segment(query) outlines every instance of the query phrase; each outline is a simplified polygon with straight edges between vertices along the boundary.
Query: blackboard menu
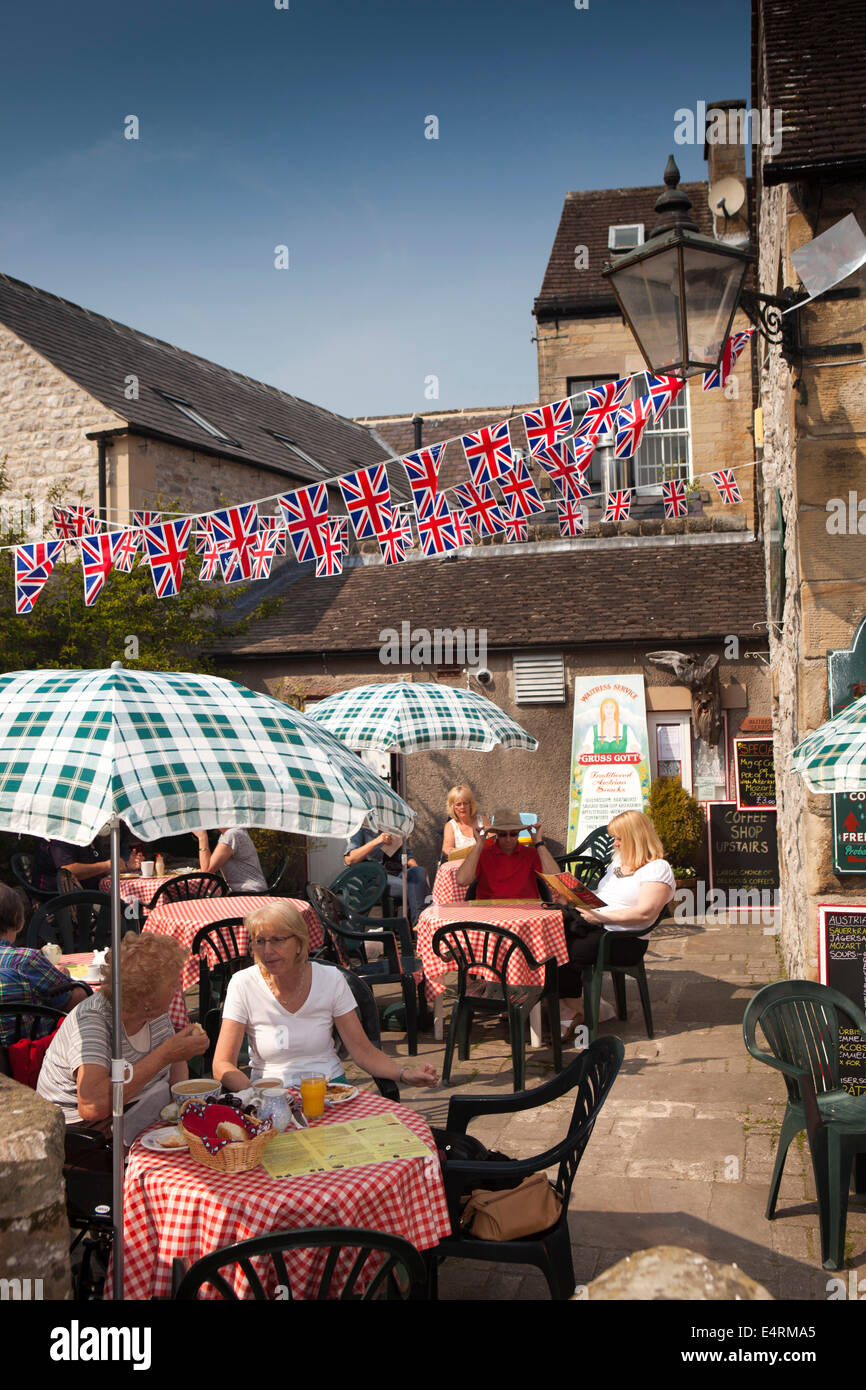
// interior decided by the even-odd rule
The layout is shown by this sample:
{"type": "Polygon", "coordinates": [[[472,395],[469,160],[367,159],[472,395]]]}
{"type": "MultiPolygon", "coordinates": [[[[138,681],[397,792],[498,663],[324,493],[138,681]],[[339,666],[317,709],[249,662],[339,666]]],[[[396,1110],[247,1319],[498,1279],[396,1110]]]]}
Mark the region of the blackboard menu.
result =
{"type": "Polygon", "coordinates": [[[710,802],[708,806],[710,887],[728,891],[746,889],[775,890],[780,882],[775,811],[749,812],[739,810],[734,802],[710,802]]]}
{"type": "MultiPolygon", "coordinates": [[[[821,972],[822,982],[838,990],[862,1010],[866,1007],[866,905],[825,905],[819,905],[821,972]]],[[[840,1028],[840,1065],[842,1086],[853,1094],[866,1094],[866,1042],[855,1028],[843,1024],[840,1028]]]]}
{"type": "Polygon", "coordinates": [[[737,809],[741,811],[756,810],[776,810],[775,772],[772,739],[738,739],[734,738],[735,790],[737,809]]]}

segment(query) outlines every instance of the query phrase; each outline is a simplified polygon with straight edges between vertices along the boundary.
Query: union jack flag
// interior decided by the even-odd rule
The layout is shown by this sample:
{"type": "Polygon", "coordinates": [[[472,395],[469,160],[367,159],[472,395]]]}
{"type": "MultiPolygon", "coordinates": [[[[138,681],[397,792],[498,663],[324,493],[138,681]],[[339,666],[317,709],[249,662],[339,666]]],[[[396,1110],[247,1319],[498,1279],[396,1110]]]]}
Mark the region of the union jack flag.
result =
{"type": "Polygon", "coordinates": [[[543,406],[523,414],[524,425],[531,455],[536,456],[544,449],[552,449],[573,429],[573,414],[570,400],[567,398],[552,404],[543,406]]]}
{"type": "MultiPolygon", "coordinates": [[[[575,465],[571,441],[567,440],[558,445],[543,448],[535,455],[535,459],[548,474],[553,484],[564,495],[569,495],[575,498],[590,495],[590,488],[581,471],[575,465]]],[[[595,445],[591,445],[589,451],[590,458],[595,445]]]]}
{"type": "Polygon", "coordinates": [[[588,470],[597,441],[596,437],[585,438],[581,436],[574,436],[571,441],[575,467],[580,473],[584,473],[588,470]]]}
{"type": "Polygon", "coordinates": [[[215,541],[226,547],[240,549],[254,536],[258,529],[258,517],[256,503],[250,503],[214,512],[208,517],[210,533],[215,541]]]}
{"type": "Polygon", "coordinates": [[[285,518],[286,528],[298,562],[323,555],[328,516],[327,488],[323,482],[305,488],[283,494],[279,498],[279,504],[285,518]]]}
{"type": "Polygon", "coordinates": [[[337,480],[354,527],[358,540],[374,538],[383,527],[381,508],[390,505],[391,500],[388,479],[384,463],[379,463],[353,473],[346,474],[337,480]]]}
{"type": "Polygon", "coordinates": [[[92,606],[102,589],[112,567],[114,546],[111,533],[93,533],[79,537],[84,581],[85,605],[92,606]]]}
{"type": "Polygon", "coordinates": [[[402,459],[402,464],[407,474],[418,514],[428,508],[428,494],[431,499],[438,491],[439,473],[446,445],[442,443],[409,454],[402,459]]]}
{"type": "Polygon", "coordinates": [[[585,393],[589,401],[589,405],[577,431],[578,435],[595,437],[602,433],[611,431],[613,427],[613,419],[621,405],[631,378],[623,378],[606,384],[600,387],[587,389],[585,393]]]}
{"type": "Polygon", "coordinates": [[[461,511],[452,511],[452,519],[454,532],[457,542],[458,547],[468,546],[473,543],[473,539],[472,528],[465,513],[461,511]]]}
{"type": "Polygon", "coordinates": [[[316,561],[316,577],[330,577],[341,574],[342,570],[343,546],[341,528],[338,521],[331,519],[322,532],[323,549],[316,561]]]}
{"type": "Polygon", "coordinates": [[[505,531],[505,521],[496,498],[489,485],[482,483],[478,485],[470,482],[458,485],[453,490],[453,496],[461,511],[474,527],[479,536],[489,536],[505,531]]]}
{"type": "Polygon", "coordinates": [[[602,518],[603,521],[617,521],[629,518],[631,497],[631,489],[615,491],[607,495],[605,511],[602,518]]]}
{"type": "Polygon", "coordinates": [[[235,545],[217,541],[219,563],[225,584],[230,584],[249,580],[253,577],[252,570],[252,550],[258,538],[258,532],[235,545]]]}
{"type": "Polygon", "coordinates": [[[727,505],[741,502],[742,498],[733,470],[727,469],[713,472],[711,476],[716,486],[723,504],[727,505]]]}
{"type": "Polygon", "coordinates": [[[254,538],[249,548],[249,555],[251,567],[251,576],[253,580],[263,580],[269,577],[274,557],[277,552],[280,534],[285,538],[285,533],[271,527],[260,530],[254,538]]]}
{"type": "Polygon", "coordinates": [[[657,422],[668,408],[678,396],[685,386],[685,381],[673,375],[666,375],[658,376],[647,373],[647,392],[651,400],[653,409],[655,422],[657,422]]]}
{"type": "Polygon", "coordinates": [[[433,499],[431,506],[424,516],[418,518],[418,532],[424,556],[441,555],[457,548],[457,540],[454,530],[452,516],[444,496],[440,495],[433,499]]]}
{"type": "Polygon", "coordinates": [[[399,515],[397,520],[402,529],[406,548],[411,549],[415,547],[416,541],[413,527],[412,516],[408,510],[399,515]]]}
{"type": "Polygon", "coordinates": [[[259,524],[260,532],[273,534],[276,543],[275,554],[282,556],[286,554],[286,532],[284,522],[280,515],[259,516],[259,524]]]}
{"type": "Polygon", "coordinates": [[[156,595],[160,598],[177,596],[182,583],[188,543],[192,526],[192,518],[187,517],[146,527],[143,532],[156,595]]]}
{"type": "Polygon", "coordinates": [[[652,404],[649,395],[645,395],[620,410],[616,416],[614,453],[616,458],[627,458],[632,456],[638,448],[643,431],[652,418],[652,404]]]}
{"type": "Polygon", "coordinates": [[[220,570],[220,557],[223,547],[209,536],[207,547],[202,556],[202,565],[198,577],[201,582],[213,581],[220,570]]]}
{"type": "Polygon", "coordinates": [[[330,519],[332,526],[335,524],[339,527],[339,532],[344,554],[348,554],[350,541],[349,528],[349,517],[346,515],[340,515],[330,519]]]}
{"type": "MultiPolygon", "coordinates": [[[[134,527],[138,527],[143,540],[144,531],[146,527],[159,525],[162,521],[162,514],[148,510],[132,511],[132,523],[134,527]]],[[[148,565],[149,561],[146,546],[142,544],[143,555],[142,553],[141,565],[148,565]]]]}
{"type": "Polygon", "coordinates": [[[142,534],[140,530],[130,527],[116,532],[110,533],[113,541],[113,564],[116,569],[125,573],[131,572],[134,566],[135,559],[141,546],[142,534]]]}
{"type": "Polygon", "coordinates": [[[31,612],[44,584],[52,571],[56,560],[63,548],[63,539],[20,545],[15,548],[15,614],[22,615],[31,612]]]}
{"type": "Polygon", "coordinates": [[[571,537],[584,534],[585,526],[583,512],[579,503],[570,498],[557,501],[557,509],[560,535],[564,537],[571,537]]]}
{"type": "Polygon", "coordinates": [[[499,477],[498,486],[508,506],[508,517],[512,520],[523,518],[544,510],[544,505],[526,466],[522,459],[516,459],[512,468],[499,477]]]}
{"type": "Polygon", "coordinates": [[[505,540],[508,542],[525,542],[528,538],[528,523],[521,517],[510,517],[506,520],[505,529],[505,540]]]}
{"type": "Polygon", "coordinates": [[[673,480],[663,484],[664,514],[667,519],[682,517],[686,515],[688,510],[685,483],[681,480],[673,480]]]}
{"type": "Polygon", "coordinates": [[[202,556],[208,549],[211,543],[212,539],[210,527],[210,518],[207,516],[200,518],[195,531],[195,553],[202,556]]]}
{"type": "Polygon", "coordinates": [[[704,373],[702,381],[702,390],[706,391],[718,387],[724,387],[738,359],[755,330],[751,329],[736,332],[727,339],[723,349],[719,368],[704,373]]]}
{"type": "Polygon", "coordinates": [[[64,540],[77,539],[84,535],[92,532],[96,521],[96,509],[88,506],[56,506],[52,508],[55,528],[59,537],[64,540]]]}
{"type": "Polygon", "coordinates": [[[393,508],[384,508],[382,512],[384,528],[377,537],[380,551],[386,564],[396,564],[404,561],[407,547],[407,540],[403,523],[406,519],[393,508]]]}
{"type": "Polygon", "coordinates": [[[508,422],[504,421],[494,426],[484,427],[477,431],[462,436],[462,442],[473,482],[478,485],[496,480],[503,472],[512,468],[515,462],[510,440],[508,422]]]}

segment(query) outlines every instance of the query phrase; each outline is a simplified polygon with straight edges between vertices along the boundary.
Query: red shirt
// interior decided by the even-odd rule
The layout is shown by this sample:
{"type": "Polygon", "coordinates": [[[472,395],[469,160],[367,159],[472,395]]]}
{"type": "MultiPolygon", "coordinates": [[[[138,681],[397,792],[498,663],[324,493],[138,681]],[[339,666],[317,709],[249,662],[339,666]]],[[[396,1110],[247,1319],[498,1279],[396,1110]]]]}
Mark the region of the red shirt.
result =
{"type": "Polygon", "coordinates": [[[517,898],[538,899],[540,895],[535,876],[543,871],[540,857],[535,847],[518,845],[512,853],[508,854],[501,850],[495,838],[490,838],[484,844],[478,861],[476,900],[488,900],[494,898],[517,898]]]}

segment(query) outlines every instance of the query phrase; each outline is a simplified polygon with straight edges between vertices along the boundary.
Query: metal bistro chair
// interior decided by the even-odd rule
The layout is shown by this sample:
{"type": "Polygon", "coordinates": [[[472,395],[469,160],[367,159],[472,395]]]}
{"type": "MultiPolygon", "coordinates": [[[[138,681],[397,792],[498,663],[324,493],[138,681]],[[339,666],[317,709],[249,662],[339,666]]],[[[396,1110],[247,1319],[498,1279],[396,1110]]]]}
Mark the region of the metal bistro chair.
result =
{"type": "Polygon", "coordinates": [[[565,1137],[546,1151],[526,1159],[479,1163],[448,1159],[443,1174],[453,1232],[430,1253],[430,1297],[436,1297],[437,1267],[441,1260],[453,1257],[537,1266],[544,1274],[553,1299],[564,1300],[573,1296],[575,1282],[568,1218],[569,1199],[575,1176],[599,1112],[608,1095],[622,1063],[625,1048],[618,1037],[606,1037],[593,1042],[564,1071],[542,1086],[510,1096],[454,1096],[449,1103],[446,1130],[465,1134],[471,1120],[481,1116],[514,1114],[546,1105],[576,1089],[575,1100],[565,1137]],[[484,1188],[498,1179],[520,1179],[545,1170],[558,1165],[553,1185],[562,1202],[559,1220],[548,1230],[506,1242],[474,1238],[460,1229],[461,1197],[474,1188],[484,1188]]]}
{"type": "Polygon", "coordinates": [[[843,1265],[849,1187],[853,1155],[866,1151],[866,1096],[851,1095],[841,1084],[840,1025],[843,1019],[866,1039],[866,1014],[839,991],[812,981],[780,981],[760,989],[746,1007],[743,1023],[745,1046],[753,1057],[782,1072],[788,1093],[765,1216],[773,1219],[787,1151],[793,1138],[805,1128],[808,1134],[818,1201],[823,1268],[837,1270],[843,1265]],[[770,1051],[758,1047],[757,1026],[760,1026],[770,1051]]]}
{"type": "Polygon", "coordinates": [[[178,1300],[193,1300],[204,1285],[209,1285],[228,1301],[250,1296],[257,1301],[272,1301],[273,1297],[252,1261],[271,1260],[276,1282],[286,1298],[293,1300],[291,1279],[285,1257],[289,1251],[325,1248],[328,1253],[317,1279],[316,1300],[422,1300],[427,1298],[427,1276],[424,1258],[409,1242],[395,1235],[350,1228],[326,1227],[279,1232],[252,1238],[202,1257],[188,1270],[184,1261],[176,1258],[173,1267],[173,1297],[178,1300]],[[239,1295],[226,1276],[236,1274],[239,1268],[245,1279],[244,1293],[239,1295]],[[347,1269],[345,1260],[338,1271],[338,1262],[345,1251],[355,1255],[347,1269]]]}
{"type": "Polygon", "coordinates": [[[387,873],[382,865],[368,860],[346,868],[329,884],[330,891],[341,896],[346,907],[354,913],[365,914],[373,906],[379,902],[387,886],[387,873]]]}
{"type": "Polygon", "coordinates": [[[229,980],[238,971],[249,967],[254,963],[251,954],[241,951],[239,933],[244,923],[244,917],[232,917],[217,921],[202,928],[194,935],[190,953],[199,958],[199,1020],[209,1039],[208,1051],[201,1064],[210,1069],[221,1023],[222,1009],[229,980]]]}
{"type": "Polygon", "coordinates": [[[229,895],[228,885],[222,877],[216,874],[202,872],[177,876],[169,879],[157,889],[148,905],[148,912],[153,911],[157,905],[202,898],[223,897],[229,895]]]}
{"type": "Polygon", "coordinates": [[[449,1084],[455,1043],[461,1060],[469,1058],[469,1037],[473,1015],[507,1015],[513,1063],[513,1081],[515,1092],[525,1087],[525,1024],[532,1009],[544,999],[547,1003],[555,1067],[558,1072],[562,1067],[562,1055],[557,966],[553,957],[537,962],[525,942],[513,933],[503,928],[472,923],[457,923],[436,929],[430,946],[438,958],[452,964],[458,971],[458,995],[451,1014],[441,1082],[449,1084]],[[509,968],[516,956],[521,956],[530,971],[544,970],[543,985],[510,984],[507,979],[509,968]],[[495,982],[486,984],[483,993],[472,993],[472,972],[483,968],[495,976],[495,982]]]}
{"type": "MultiPolygon", "coordinates": [[[[84,890],[53,897],[39,908],[27,926],[25,943],[28,948],[40,948],[45,944],[53,942],[60,944],[65,955],[92,951],[111,946],[111,895],[84,890]]],[[[124,919],[123,932],[136,929],[134,922],[124,919]]]]}

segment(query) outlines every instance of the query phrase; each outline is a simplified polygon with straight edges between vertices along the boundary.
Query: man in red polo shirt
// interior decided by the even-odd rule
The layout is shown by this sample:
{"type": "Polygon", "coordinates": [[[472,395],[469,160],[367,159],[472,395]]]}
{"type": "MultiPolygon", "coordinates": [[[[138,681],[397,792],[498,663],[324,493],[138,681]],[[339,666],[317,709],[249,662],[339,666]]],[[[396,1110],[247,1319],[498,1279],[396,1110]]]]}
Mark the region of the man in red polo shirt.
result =
{"type": "Polygon", "coordinates": [[[539,899],[540,895],[536,875],[540,873],[558,874],[559,868],[543,841],[540,825],[532,826],[532,845],[522,847],[517,840],[524,827],[518,814],[506,808],[494,810],[491,819],[491,831],[476,829],[476,845],[462,863],[456,875],[456,882],[466,888],[477,878],[476,900],[480,901],[494,899],[539,899]]]}

